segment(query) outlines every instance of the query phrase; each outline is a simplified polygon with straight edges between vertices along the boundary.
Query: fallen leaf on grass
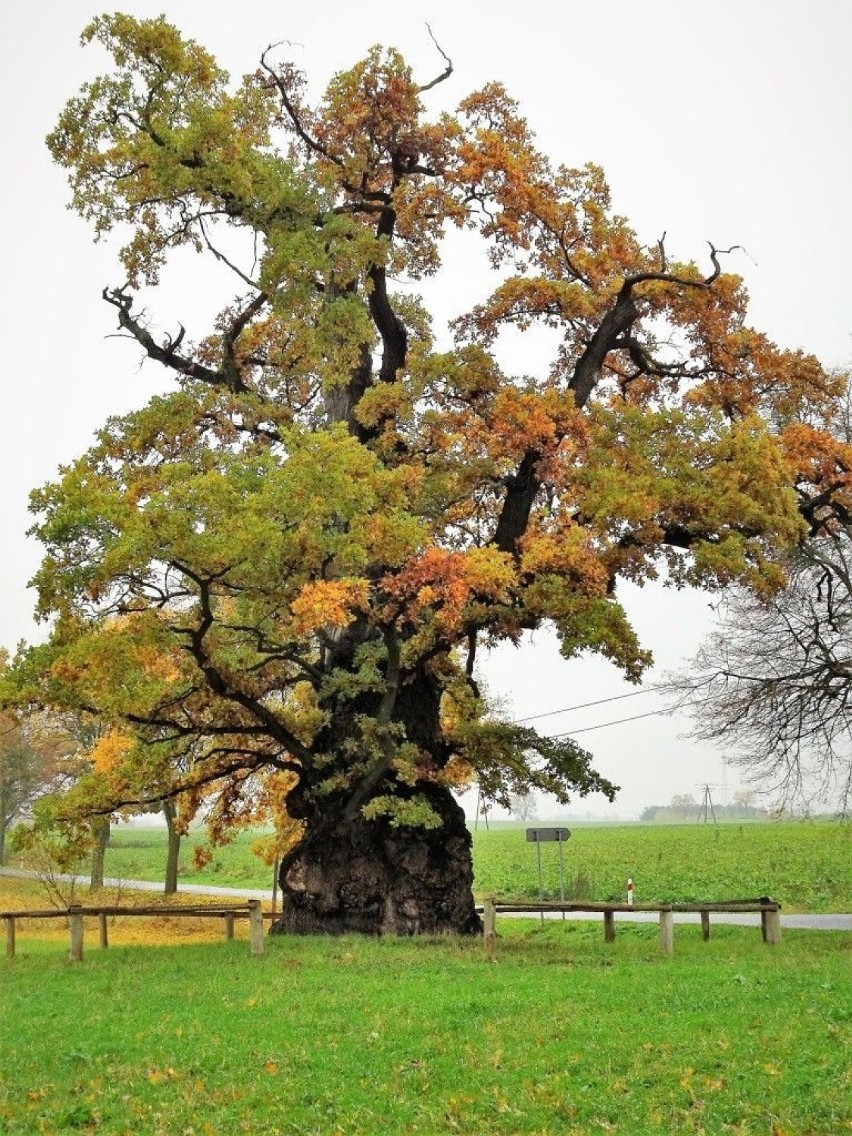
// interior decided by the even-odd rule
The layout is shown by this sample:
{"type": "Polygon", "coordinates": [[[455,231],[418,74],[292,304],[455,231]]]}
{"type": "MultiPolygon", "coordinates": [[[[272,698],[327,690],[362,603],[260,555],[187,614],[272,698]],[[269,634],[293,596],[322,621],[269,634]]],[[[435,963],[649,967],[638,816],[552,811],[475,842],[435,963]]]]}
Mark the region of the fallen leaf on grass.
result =
{"type": "Polygon", "coordinates": [[[154,1068],[149,1071],[148,1075],[148,1079],[151,1084],[157,1084],[164,1080],[173,1080],[177,1079],[179,1075],[174,1068],[169,1067],[165,1069],[154,1068]]]}

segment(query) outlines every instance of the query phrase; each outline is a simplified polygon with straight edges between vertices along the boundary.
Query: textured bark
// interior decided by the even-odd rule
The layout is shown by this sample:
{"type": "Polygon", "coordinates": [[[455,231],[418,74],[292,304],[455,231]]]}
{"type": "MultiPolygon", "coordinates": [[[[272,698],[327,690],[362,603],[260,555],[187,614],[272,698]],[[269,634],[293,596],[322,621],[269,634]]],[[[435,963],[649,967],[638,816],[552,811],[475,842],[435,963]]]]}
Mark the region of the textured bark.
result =
{"type": "MultiPolygon", "coordinates": [[[[482,928],[472,898],[471,840],[461,808],[448,788],[424,778],[412,789],[396,781],[391,749],[385,762],[378,757],[371,771],[349,792],[336,795],[322,791],[334,769],[324,767],[304,777],[287,799],[289,815],[305,822],[305,836],[282,860],[279,874],[283,913],[272,929],[277,932],[395,934],[475,933],[482,928]],[[365,820],[361,810],[372,797],[388,793],[404,798],[412,793],[426,799],[442,825],[432,829],[391,825],[387,818],[365,820]]],[[[435,774],[443,768],[451,752],[440,736],[441,683],[425,668],[420,668],[399,683],[389,680],[389,689],[334,702],[328,727],[316,744],[326,753],[340,755],[339,771],[344,774],[351,764],[350,741],[358,736],[357,715],[364,714],[379,722],[385,717],[404,726],[406,739],[417,746],[435,774]]],[[[342,668],[349,662],[367,630],[353,625],[337,644],[326,665],[342,668]]]]}
{"type": "Polygon", "coordinates": [[[385,820],[347,819],[342,801],[338,809],[330,804],[308,826],[305,837],[282,861],[279,878],[282,892],[282,915],[273,926],[273,933],[340,934],[349,932],[399,935],[479,932],[482,926],[475,911],[472,893],[471,841],[462,810],[447,788],[431,785],[422,791],[443,821],[441,829],[392,828],[385,820]]]}
{"type": "Polygon", "coordinates": [[[181,835],[177,825],[177,810],[174,800],[169,799],[163,802],[163,812],[166,820],[168,837],[164,892],[165,895],[175,894],[177,890],[179,858],[181,835]]]}
{"type": "Polygon", "coordinates": [[[94,840],[92,854],[90,885],[91,889],[96,890],[104,887],[104,872],[105,854],[110,836],[110,818],[106,816],[97,816],[92,819],[93,836],[94,840]]]}
{"type": "Polygon", "coordinates": [[[493,539],[493,544],[500,550],[514,555],[517,551],[518,541],[526,532],[533,503],[541,485],[535,471],[541,455],[535,451],[528,451],[522,460],[515,475],[509,480],[505,499],[493,539]]]}

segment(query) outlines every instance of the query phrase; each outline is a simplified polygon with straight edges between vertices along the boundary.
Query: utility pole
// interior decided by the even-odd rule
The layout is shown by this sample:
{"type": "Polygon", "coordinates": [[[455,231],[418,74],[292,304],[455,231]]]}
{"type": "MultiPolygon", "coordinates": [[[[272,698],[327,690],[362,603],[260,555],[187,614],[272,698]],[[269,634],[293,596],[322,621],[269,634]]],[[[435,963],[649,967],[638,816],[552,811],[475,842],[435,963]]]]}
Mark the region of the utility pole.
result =
{"type": "Polygon", "coordinates": [[[476,809],[474,827],[474,831],[477,831],[480,812],[484,818],[486,831],[489,827],[488,822],[488,811],[487,806],[481,808],[481,787],[478,787],[476,809]]]}
{"type": "Polygon", "coordinates": [[[713,823],[718,823],[713,803],[711,791],[712,786],[707,782],[702,786],[703,792],[703,798],[698,813],[698,823],[703,819],[704,823],[708,823],[710,815],[712,815],[713,823]]]}

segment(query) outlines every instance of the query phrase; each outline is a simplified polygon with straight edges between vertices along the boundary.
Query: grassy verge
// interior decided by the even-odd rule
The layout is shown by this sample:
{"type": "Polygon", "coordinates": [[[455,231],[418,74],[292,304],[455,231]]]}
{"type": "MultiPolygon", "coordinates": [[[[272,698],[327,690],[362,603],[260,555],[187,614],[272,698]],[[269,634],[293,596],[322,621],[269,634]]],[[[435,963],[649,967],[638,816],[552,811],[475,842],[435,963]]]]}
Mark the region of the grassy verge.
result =
{"type": "Polygon", "coordinates": [[[92,949],[82,964],[71,967],[55,945],[19,940],[19,958],[0,962],[0,1132],[151,1134],[155,1136],[224,1136],[245,1132],[284,1136],[434,1133],[565,1136],[604,1132],[634,1136],[678,1132],[774,1136],[839,1136],[852,1130],[852,936],[788,933],[780,949],[766,948],[753,931],[721,927],[708,944],[697,933],[679,933],[675,958],[659,956],[654,927],[626,927],[611,946],[603,944],[597,926],[503,922],[496,965],[485,962],[481,941],[435,940],[375,941],[351,937],[330,940],[274,939],[262,958],[249,958],[244,944],[223,942],[190,947],[92,949]]]}
{"type": "MultiPolygon", "coordinates": [[[[224,938],[224,922],[219,918],[181,916],[174,917],[165,912],[153,916],[109,917],[107,926],[110,945],[118,946],[151,946],[218,942],[224,938]]],[[[85,906],[160,907],[211,905],[222,904],[222,899],[191,895],[163,897],[148,893],[106,888],[93,893],[84,888],[72,900],[85,906]]],[[[16,919],[17,952],[29,953],[47,944],[51,951],[67,954],[69,942],[67,921],[62,917],[47,919],[16,919]]],[[[47,910],[56,905],[50,901],[42,887],[37,882],[0,876],[0,911],[47,910]]],[[[98,925],[96,916],[84,919],[86,951],[98,941],[98,925]]],[[[236,920],[235,938],[248,939],[247,920],[236,920]]],[[[4,1130],[0,1121],[0,1134],[4,1130]]]]}
{"type": "MultiPolygon", "coordinates": [[[[564,879],[568,899],[623,900],[626,878],[633,877],[637,901],[688,901],[772,894],[789,910],[826,911],[849,910],[852,893],[852,824],[786,822],[765,824],[578,826],[564,848],[564,879]]],[[[480,830],[474,834],[474,863],[477,895],[495,894],[509,900],[537,896],[538,884],[535,846],[526,843],[523,827],[480,830]]],[[[186,882],[260,888],[271,888],[271,871],[250,851],[257,834],[241,833],[232,844],[213,850],[213,860],[201,871],[193,870],[192,845],[203,842],[202,832],[185,838],[181,862],[181,878],[186,882]]],[[[161,829],[119,828],[114,831],[107,857],[107,873],[117,877],[162,880],[165,860],[165,832],[161,829]]],[[[559,895],[558,845],[542,846],[543,885],[548,899],[559,895]]]]}

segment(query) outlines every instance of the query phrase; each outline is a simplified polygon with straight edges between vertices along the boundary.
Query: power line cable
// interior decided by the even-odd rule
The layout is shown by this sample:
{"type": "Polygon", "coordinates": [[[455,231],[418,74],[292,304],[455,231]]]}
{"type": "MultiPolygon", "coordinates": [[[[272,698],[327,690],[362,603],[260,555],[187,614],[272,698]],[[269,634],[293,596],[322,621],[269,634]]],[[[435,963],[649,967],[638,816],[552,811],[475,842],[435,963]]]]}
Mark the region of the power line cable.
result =
{"type": "Polygon", "coordinates": [[[663,684],[652,684],[639,690],[620,695],[605,698],[526,717],[516,720],[517,724],[523,723],[602,704],[638,696],[661,688],[663,684]]]}
{"type": "Polygon", "coordinates": [[[661,709],[621,719],[605,722],[555,735],[547,736],[553,739],[559,739],[567,737],[573,737],[574,735],[629,722],[661,714],[667,713],[666,709],[661,709]]]}

